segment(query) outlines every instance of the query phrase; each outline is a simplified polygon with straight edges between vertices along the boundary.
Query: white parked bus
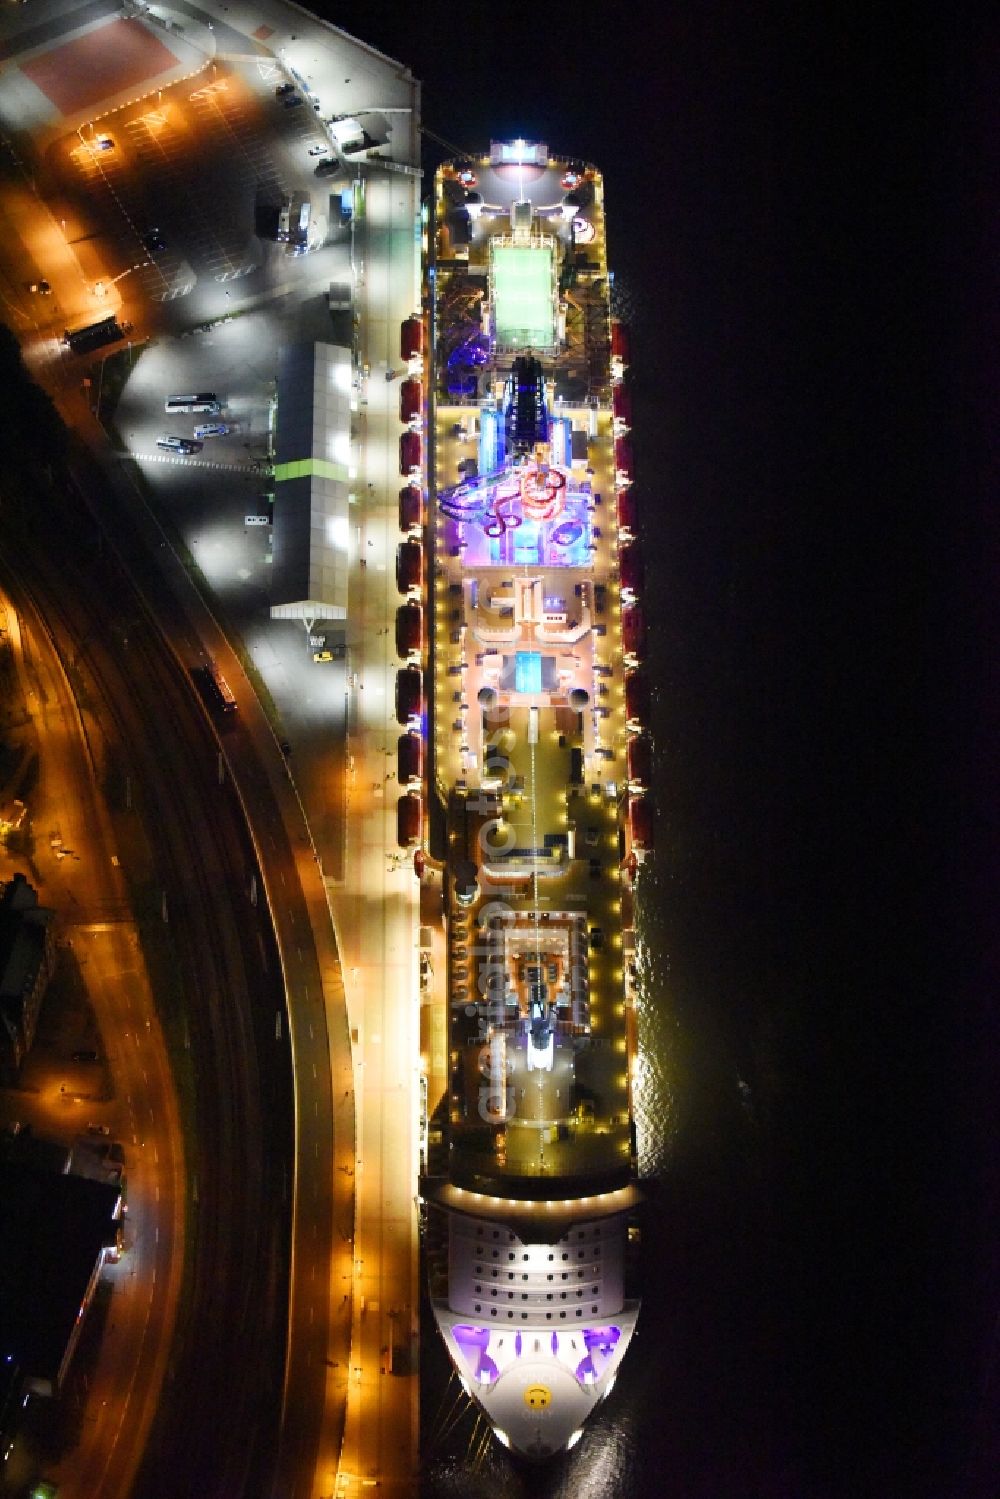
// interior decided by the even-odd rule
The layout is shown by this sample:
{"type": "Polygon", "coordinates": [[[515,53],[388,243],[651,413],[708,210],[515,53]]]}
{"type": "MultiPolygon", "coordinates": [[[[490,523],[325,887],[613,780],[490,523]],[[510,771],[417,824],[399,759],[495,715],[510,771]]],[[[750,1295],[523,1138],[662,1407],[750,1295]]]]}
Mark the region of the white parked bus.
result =
{"type": "Polygon", "coordinates": [[[165,411],[169,413],[219,413],[223,408],[215,393],[207,393],[172,395],[165,400],[165,411]]]}

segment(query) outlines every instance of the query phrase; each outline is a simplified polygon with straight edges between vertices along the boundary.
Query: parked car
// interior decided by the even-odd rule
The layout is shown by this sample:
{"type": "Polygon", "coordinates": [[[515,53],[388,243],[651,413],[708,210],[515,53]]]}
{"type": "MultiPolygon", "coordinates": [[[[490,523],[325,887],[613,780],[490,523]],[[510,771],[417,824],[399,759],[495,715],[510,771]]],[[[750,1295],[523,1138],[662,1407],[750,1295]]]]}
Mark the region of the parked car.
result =
{"type": "Polygon", "coordinates": [[[227,424],[221,423],[210,423],[199,425],[194,427],[194,438],[201,439],[212,437],[222,437],[228,435],[231,429],[227,424]]]}
{"type": "Polygon", "coordinates": [[[276,97],[282,97],[295,92],[295,85],[287,81],[278,85],[275,89],[275,93],[276,97]]]}
{"type": "Polygon", "coordinates": [[[95,137],[93,144],[93,149],[99,152],[109,152],[115,150],[115,141],[110,135],[103,133],[95,137]]]}
{"type": "Polygon", "coordinates": [[[88,1123],[87,1128],[88,1134],[105,1137],[109,1137],[111,1133],[110,1128],[106,1125],[94,1123],[88,1123]]]}
{"type": "Polygon", "coordinates": [[[96,1062],[98,1059],[98,1052],[94,1049],[81,1049],[72,1052],[72,1060],[78,1062],[96,1062]]]}
{"type": "Polygon", "coordinates": [[[302,106],[304,102],[303,98],[298,94],[293,92],[284,95],[282,101],[285,108],[294,108],[302,106]]]}
{"type": "Polygon", "coordinates": [[[312,144],[308,149],[308,154],[314,157],[326,154],[330,149],[328,145],[324,143],[312,144]]]}

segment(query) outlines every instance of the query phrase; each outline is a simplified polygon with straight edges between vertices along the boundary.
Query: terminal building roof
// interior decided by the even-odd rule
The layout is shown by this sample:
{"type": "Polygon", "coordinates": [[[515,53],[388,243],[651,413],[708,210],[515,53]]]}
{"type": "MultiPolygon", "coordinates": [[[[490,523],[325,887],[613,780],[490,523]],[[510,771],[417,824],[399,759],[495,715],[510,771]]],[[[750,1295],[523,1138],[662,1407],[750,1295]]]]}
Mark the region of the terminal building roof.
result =
{"type": "Polygon", "coordinates": [[[348,586],[350,449],[352,377],[351,350],[331,343],[292,346],[283,353],[278,379],[273,537],[272,618],[312,619],[346,619],[348,586]]]}

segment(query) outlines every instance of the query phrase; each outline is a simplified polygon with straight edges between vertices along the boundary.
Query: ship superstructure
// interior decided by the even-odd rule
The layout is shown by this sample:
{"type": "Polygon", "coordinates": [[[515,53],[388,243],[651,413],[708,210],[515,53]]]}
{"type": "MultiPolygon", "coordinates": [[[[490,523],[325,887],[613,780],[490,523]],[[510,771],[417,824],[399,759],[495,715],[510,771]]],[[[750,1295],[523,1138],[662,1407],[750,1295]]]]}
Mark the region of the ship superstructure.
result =
{"type": "MultiPolygon", "coordinates": [[[[551,157],[545,145],[516,141],[438,169],[427,228],[426,387],[428,421],[429,788],[444,809],[443,893],[447,953],[439,1000],[448,1012],[443,1168],[422,1183],[430,1214],[446,1214],[447,1265],[432,1277],[434,1315],[464,1386],[486,1411],[500,1440],[527,1456],[544,1457],[573,1445],[594,1406],[609,1393],[638,1317],[627,1243],[638,1199],[632,1101],[633,885],[651,839],[639,559],[635,544],[624,330],[611,322],[601,176],[587,164],[551,157]]],[[[420,670],[414,664],[401,672],[397,709],[413,731],[413,771],[419,769],[420,670]]],[[[399,584],[414,591],[424,580],[419,542],[401,546],[399,584]]],[[[419,804],[413,794],[400,800],[400,841],[418,836],[419,804]]],[[[418,417],[403,438],[402,465],[421,458],[418,417]]],[[[400,500],[420,518],[418,472],[400,500]]],[[[409,642],[420,642],[419,607],[409,642]]]]}

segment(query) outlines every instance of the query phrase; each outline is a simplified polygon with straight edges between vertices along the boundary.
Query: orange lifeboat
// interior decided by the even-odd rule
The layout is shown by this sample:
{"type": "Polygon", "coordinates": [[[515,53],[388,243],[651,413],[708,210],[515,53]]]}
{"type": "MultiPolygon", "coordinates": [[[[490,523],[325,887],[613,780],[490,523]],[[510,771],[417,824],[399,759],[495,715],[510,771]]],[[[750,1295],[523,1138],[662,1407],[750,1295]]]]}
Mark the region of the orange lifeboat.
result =
{"type": "Polygon", "coordinates": [[[634,848],[651,852],[654,844],[653,827],[653,810],[651,801],[646,796],[630,796],[629,801],[629,818],[630,840],[634,848]]]}
{"type": "Polygon", "coordinates": [[[397,840],[401,848],[409,848],[419,841],[421,833],[422,811],[420,797],[412,793],[407,793],[399,797],[397,804],[397,840]]]}
{"type": "Polygon", "coordinates": [[[396,681],[396,716],[399,723],[405,726],[411,719],[421,717],[423,708],[422,678],[420,670],[415,667],[407,667],[397,672],[396,681]]]}
{"type": "Polygon", "coordinates": [[[613,406],[613,414],[615,421],[627,428],[632,425],[632,409],[631,390],[624,384],[614,385],[612,396],[613,406]]]}
{"type": "Polygon", "coordinates": [[[397,587],[401,593],[407,593],[412,589],[421,587],[423,572],[423,549],[420,543],[414,540],[398,543],[396,557],[396,575],[397,587]]]}
{"type": "Polygon", "coordinates": [[[417,432],[410,430],[402,434],[400,440],[400,471],[404,476],[421,467],[422,451],[421,435],[417,432]]]}
{"type": "Polygon", "coordinates": [[[650,700],[648,679],[639,670],[627,671],[625,677],[625,699],[627,724],[639,728],[643,727],[648,723],[650,700]]]}
{"type": "Polygon", "coordinates": [[[401,326],[400,351],[402,360],[409,360],[423,353],[423,323],[419,317],[413,316],[404,321],[401,326]]]}
{"type": "Polygon", "coordinates": [[[620,530],[626,530],[634,534],[637,528],[637,506],[634,488],[630,488],[617,491],[616,496],[616,509],[618,526],[620,530]]]}
{"type": "Polygon", "coordinates": [[[652,757],[650,740],[644,735],[629,738],[627,745],[627,773],[630,786],[638,790],[645,790],[651,784],[652,757]]]}
{"type": "Polygon", "coordinates": [[[405,733],[399,736],[397,743],[397,775],[400,786],[404,786],[409,782],[420,779],[422,774],[422,741],[419,735],[412,733],[405,733]]]}
{"type": "Polygon", "coordinates": [[[646,643],[646,626],[642,605],[634,604],[622,610],[622,634],[623,650],[626,655],[641,658],[645,655],[646,643]]]}
{"type": "Polygon", "coordinates": [[[409,423],[420,417],[422,412],[422,390],[420,380],[411,377],[403,381],[400,387],[400,420],[404,423],[409,423]]]}
{"type": "Polygon", "coordinates": [[[643,582],[643,566],[641,554],[636,544],[632,543],[621,547],[619,553],[619,572],[622,591],[634,596],[641,591],[643,582]]]}
{"type": "Polygon", "coordinates": [[[631,347],[630,332],[627,325],[618,321],[612,321],[611,328],[611,349],[612,357],[621,360],[626,366],[630,362],[631,347]]]}
{"type": "Polygon", "coordinates": [[[416,485],[406,485],[399,490],[399,530],[406,532],[422,524],[423,516],[423,500],[420,488],[416,485]]]}
{"type": "Polygon", "coordinates": [[[395,640],[397,654],[404,659],[412,653],[420,651],[422,644],[422,610],[419,603],[411,601],[397,608],[395,626],[395,640]]]}

